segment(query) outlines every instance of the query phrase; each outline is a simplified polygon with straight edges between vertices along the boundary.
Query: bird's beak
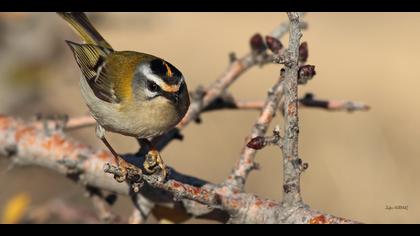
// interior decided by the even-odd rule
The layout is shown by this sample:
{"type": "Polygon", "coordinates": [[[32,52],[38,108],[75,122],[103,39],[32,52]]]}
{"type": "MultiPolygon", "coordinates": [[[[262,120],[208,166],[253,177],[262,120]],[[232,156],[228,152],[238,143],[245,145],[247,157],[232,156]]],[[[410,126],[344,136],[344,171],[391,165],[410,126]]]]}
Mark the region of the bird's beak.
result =
{"type": "Polygon", "coordinates": [[[178,104],[179,100],[179,94],[177,93],[172,93],[168,94],[167,98],[175,104],[178,104]]]}
{"type": "Polygon", "coordinates": [[[163,96],[166,98],[170,101],[174,103],[174,104],[178,104],[179,102],[179,94],[177,93],[173,93],[165,92],[164,91],[163,96]]]}

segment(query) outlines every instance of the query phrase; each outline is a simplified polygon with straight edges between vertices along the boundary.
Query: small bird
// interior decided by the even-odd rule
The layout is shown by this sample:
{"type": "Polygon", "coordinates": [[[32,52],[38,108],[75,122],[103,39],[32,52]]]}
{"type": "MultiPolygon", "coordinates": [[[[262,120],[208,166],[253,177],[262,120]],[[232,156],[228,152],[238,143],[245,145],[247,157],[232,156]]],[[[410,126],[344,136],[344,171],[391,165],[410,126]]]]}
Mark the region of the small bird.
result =
{"type": "Polygon", "coordinates": [[[124,175],[120,178],[115,178],[120,182],[124,181],[129,164],[117,154],[105,137],[105,132],[108,131],[138,138],[142,145],[148,145],[150,150],[148,154],[153,161],[145,161],[143,165],[147,172],[152,173],[158,165],[161,169],[165,179],[167,174],[165,165],[159,153],[153,146],[151,140],[171,130],[179,123],[186,113],[190,104],[189,93],[182,73],[174,66],[168,62],[158,57],[144,53],[132,51],[115,51],[98,32],[89,21],[86,15],[80,12],[57,12],[61,17],[77,32],[84,42],[84,44],[66,41],[73,53],[77,63],[83,75],[80,80],[82,96],[91,114],[97,122],[96,134],[110,150],[124,175]]]}

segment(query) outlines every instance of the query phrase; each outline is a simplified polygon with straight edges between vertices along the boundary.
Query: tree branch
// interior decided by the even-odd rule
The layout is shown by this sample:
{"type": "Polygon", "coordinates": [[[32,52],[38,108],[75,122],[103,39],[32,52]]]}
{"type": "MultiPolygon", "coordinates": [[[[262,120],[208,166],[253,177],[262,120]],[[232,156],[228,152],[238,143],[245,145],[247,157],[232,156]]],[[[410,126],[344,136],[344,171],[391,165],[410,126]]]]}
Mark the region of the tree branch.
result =
{"type": "Polygon", "coordinates": [[[288,13],[290,24],[289,46],[286,55],[284,77],[285,75],[284,86],[284,96],[285,100],[284,104],[285,116],[284,128],[285,132],[283,144],[283,173],[284,177],[283,184],[283,203],[290,205],[297,205],[302,203],[302,199],[300,193],[300,171],[301,162],[298,153],[298,136],[299,130],[298,121],[298,75],[299,67],[298,63],[299,57],[299,51],[300,39],[302,35],[299,26],[299,13],[288,13]]]}
{"type": "MultiPolygon", "coordinates": [[[[310,223],[317,217],[325,220],[319,223],[333,222],[348,223],[355,223],[355,222],[320,213],[305,206],[301,207],[294,213],[289,209],[270,200],[260,198],[255,195],[232,189],[222,185],[215,185],[199,179],[179,173],[172,169],[169,175],[169,179],[166,183],[159,182],[156,176],[143,175],[145,183],[138,193],[133,193],[129,185],[117,182],[109,175],[103,172],[103,167],[113,162],[112,154],[104,150],[96,150],[67,138],[61,130],[46,130],[37,122],[26,123],[10,117],[0,116],[0,155],[7,157],[15,164],[24,165],[35,165],[48,168],[63,174],[75,181],[85,186],[89,186],[125,195],[138,194],[155,203],[167,207],[181,207],[190,215],[202,218],[207,218],[225,222],[228,215],[231,223],[310,223]]],[[[141,159],[142,157],[130,155],[126,159],[141,159]]],[[[118,169],[114,166],[109,169],[118,169]]]]}
{"type": "MultiPolygon", "coordinates": [[[[269,92],[264,106],[259,117],[258,118],[253,127],[250,135],[246,138],[245,142],[248,143],[252,138],[265,135],[269,125],[276,113],[281,97],[283,91],[282,78],[280,78],[276,84],[272,88],[269,92]]],[[[230,175],[226,181],[225,184],[233,188],[237,188],[243,190],[248,176],[251,171],[256,168],[255,158],[257,150],[244,146],[241,152],[239,161],[236,164],[230,175]]]]}

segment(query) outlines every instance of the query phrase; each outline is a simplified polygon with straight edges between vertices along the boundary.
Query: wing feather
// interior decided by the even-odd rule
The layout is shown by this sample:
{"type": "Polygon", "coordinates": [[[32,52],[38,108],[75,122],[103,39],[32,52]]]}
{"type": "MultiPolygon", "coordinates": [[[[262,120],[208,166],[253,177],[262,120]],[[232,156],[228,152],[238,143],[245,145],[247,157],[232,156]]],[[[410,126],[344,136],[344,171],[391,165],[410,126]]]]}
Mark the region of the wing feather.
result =
{"type": "Polygon", "coordinates": [[[121,103],[121,98],[116,95],[115,90],[115,82],[117,81],[110,77],[111,76],[108,72],[107,65],[106,61],[109,55],[108,51],[100,46],[89,44],[78,44],[73,42],[67,41],[68,44],[72,50],[75,58],[80,68],[83,75],[96,96],[102,100],[107,102],[114,103],[121,103]]]}

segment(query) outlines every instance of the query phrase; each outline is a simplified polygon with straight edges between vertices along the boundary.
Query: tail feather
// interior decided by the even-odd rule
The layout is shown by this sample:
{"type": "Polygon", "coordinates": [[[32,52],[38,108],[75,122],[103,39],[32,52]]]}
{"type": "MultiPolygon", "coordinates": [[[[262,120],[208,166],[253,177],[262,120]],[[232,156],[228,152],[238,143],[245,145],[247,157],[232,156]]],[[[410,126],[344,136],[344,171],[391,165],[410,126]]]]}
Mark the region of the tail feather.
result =
{"type": "Polygon", "coordinates": [[[87,44],[92,44],[100,46],[112,50],[111,46],[99,33],[93,26],[90,22],[86,15],[82,12],[57,12],[57,14],[63,18],[79,35],[87,44]]]}

